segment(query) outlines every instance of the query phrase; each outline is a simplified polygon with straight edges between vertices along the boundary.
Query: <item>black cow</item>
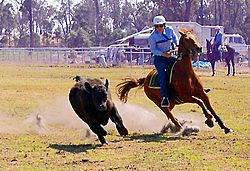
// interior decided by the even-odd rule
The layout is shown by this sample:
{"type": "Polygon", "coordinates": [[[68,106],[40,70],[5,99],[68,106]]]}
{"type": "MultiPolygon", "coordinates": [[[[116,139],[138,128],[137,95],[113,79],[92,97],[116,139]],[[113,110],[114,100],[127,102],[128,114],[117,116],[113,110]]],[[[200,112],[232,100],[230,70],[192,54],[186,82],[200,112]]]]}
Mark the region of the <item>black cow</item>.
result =
{"type": "Polygon", "coordinates": [[[102,144],[107,143],[104,137],[108,134],[101,125],[106,125],[110,118],[112,122],[114,122],[118,131],[120,135],[124,136],[128,134],[128,131],[123,124],[122,118],[120,116],[115,105],[112,101],[110,92],[108,91],[108,87],[109,83],[107,79],[105,85],[101,80],[97,79],[92,79],[88,78],[86,79],[79,77],[81,76],[77,76],[73,79],[77,82],[71,89],[69,95],[69,100],[73,109],[76,113],[83,121],[87,123],[90,129],[98,136],[99,140],[102,144]]]}

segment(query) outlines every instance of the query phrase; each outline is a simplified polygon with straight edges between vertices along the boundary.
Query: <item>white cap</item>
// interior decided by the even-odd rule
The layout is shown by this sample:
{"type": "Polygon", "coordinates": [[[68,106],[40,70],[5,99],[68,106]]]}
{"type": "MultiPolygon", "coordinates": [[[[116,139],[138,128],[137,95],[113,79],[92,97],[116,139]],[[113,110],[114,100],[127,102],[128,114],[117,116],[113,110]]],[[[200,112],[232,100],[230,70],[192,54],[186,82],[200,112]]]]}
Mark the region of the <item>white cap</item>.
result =
{"type": "Polygon", "coordinates": [[[164,17],[165,16],[157,16],[155,17],[154,17],[153,21],[153,25],[165,24],[166,22],[166,21],[164,17]]]}

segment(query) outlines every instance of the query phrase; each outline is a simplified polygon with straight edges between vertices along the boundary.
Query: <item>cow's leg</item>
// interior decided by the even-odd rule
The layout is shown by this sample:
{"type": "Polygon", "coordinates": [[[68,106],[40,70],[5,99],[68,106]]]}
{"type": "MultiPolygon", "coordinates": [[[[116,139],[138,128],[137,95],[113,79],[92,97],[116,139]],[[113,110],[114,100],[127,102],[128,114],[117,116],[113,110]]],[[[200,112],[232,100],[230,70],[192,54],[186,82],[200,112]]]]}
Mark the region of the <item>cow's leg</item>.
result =
{"type": "Polygon", "coordinates": [[[123,123],[122,119],[117,110],[115,106],[114,106],[111,111],[111,113],[110,118],[113,123],[115,123],[116,127],[116,128],[121,136],[123,136],[128,135],[128,131],[125,127],[123,123]]]}
{"type": "Polygon", "coordinates": [[[207,95],[206,95],[204,91],[203,90],[201,94],[200,94],[201,96],[199,97],[203,102],[206,107],[211,113],[216,120],[217,123],[218,121],[218,124],[222,130],[223,128],[225,132],[226,133],[232,132],[232,130],[226,127],[220,117],[216,114],[211,105],[209,101],[209,99],[207,95]]]}
{"type": "Polygon", "coordinates": [[[212,116],[213,115],[209,114],[202,101],[194,97],[191,97],[188,101],[191,103],[195,103],[199,105],[201,107],[204,114],[207,119],[205,122],[209,127],[213,127],[214,125],[213,121],[212,120],[212,116]]]}
{"type": "Polygon", "coordinates": [[[90,129],[98,136],[99,141],[103,144],[107,144],[107,142],[104,137],[105,135],[106,137],[107,133],[99,124],[95,124],[91,123],[93,124],[89,124],[90,129]]]}

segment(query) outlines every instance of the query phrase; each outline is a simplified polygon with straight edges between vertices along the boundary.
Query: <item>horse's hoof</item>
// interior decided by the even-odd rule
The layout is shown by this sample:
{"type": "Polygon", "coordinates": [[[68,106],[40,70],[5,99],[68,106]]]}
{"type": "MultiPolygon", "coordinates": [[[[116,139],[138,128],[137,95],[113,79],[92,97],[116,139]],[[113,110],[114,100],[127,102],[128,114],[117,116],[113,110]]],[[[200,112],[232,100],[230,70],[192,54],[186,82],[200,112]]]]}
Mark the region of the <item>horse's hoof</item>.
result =
{"type": "Polygon", "coordinates": [[[207,119],[205,122],[206,125],[207,123],[208,127],[212,128],[214,125],[213,121],[210,119],[211,120],[207,119]]]}
{"type": "Polygon", "coordinates": [[[225,134],[232,133],[234,131],[232,130],[233,129],[225,128],[224,132],[225,130],[225,134]]]}

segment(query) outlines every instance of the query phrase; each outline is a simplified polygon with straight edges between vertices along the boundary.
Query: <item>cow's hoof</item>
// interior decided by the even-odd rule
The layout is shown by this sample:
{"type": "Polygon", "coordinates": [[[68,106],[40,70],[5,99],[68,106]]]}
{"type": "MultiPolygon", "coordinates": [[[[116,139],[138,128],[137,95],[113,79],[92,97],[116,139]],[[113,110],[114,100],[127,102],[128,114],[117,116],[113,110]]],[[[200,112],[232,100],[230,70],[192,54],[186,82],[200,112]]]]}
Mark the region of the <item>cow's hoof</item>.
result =
{"type": "Polygon", "coordinates": [[[108,144],[108,143],[103,136],[98,136],[98,138],[102,145],[104,144],[108,144]]]}
{"type": "Polygon", "coordinates": [[[211,120],[207,119],[205,122],[206,125],[207,123],[208,127],[212,128],[214,125],[213,121],[210,119],[211,120]]]}
{"type": "Polygon", "coordinates": [[[234,131],[232,129],[226,128],[224,129],[225,133],[225,134],[232,133],[234,131]]]}
{"type": "Polygon", "coordinates": [[[124,127],[125,128],[121,128],[117,127],[117,129],[119,133],[121,136],[125,136],[128,135],[128,130],[124,127]]]}
{"type": "Polygon", "coordinates": [[[108,141],[104,141],[106,142],[102,143],[102,145],[108,145],[108,141]]]}

